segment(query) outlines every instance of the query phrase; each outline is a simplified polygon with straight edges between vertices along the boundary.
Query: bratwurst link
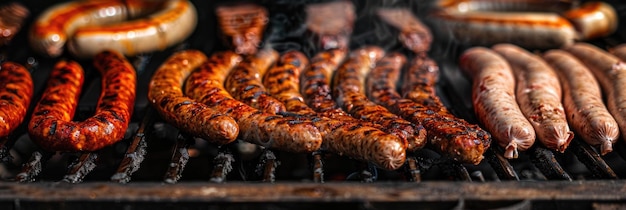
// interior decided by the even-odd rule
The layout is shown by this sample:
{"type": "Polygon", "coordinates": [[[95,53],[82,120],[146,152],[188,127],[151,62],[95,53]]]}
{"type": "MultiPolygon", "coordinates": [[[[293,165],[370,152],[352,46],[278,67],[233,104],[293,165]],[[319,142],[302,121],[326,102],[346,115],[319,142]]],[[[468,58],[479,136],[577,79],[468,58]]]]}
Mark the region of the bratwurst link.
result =
{"type": "Polygon", "coordinates": [[[0,67],[0,137],[6,137],[21,124],[25,117],[33,94],[33,81],[29,72],[26,68],[19,64],[11,62],[3,62],[0,67]]]}
{"type": "Polygon", "coordinates": [[[190,75],[185,85],[185,94],[205,104],[211,108],[217,111],[233,118],[237,121],[240,129],[239,139],[266,147],[291,152],[297,152],[310,153],[318,150],[322,143],[322,137],[319,131],[313,124],[311,119],[303,116],[284,116],[271,114],[261,111],[233,98],[224,87],[224,81],[231,70],[232,72],[235,65],[242,62],[248,62],[233,52],[228,51],[216,53],[205,63],[197,70],[190,75]]]}
{"type": "Polygon", "coordinates": [[[44,149],[54,151],[95,151],[118,142],[123,138],[129,123],[133,111],[135,98],[136,74],[134,69],[123,55],[110,51],[105,51],[98,54],[94,59],[94,65],[100,72],[102,76],[102,91],[95,112],[93,116],[81,122],[71,121],[77,104],[83,80],[83,70],[79,65],[73,62],[60,61],[53,71],[44,94],[35,108],[28,127],[31,138],[44,149]]]}

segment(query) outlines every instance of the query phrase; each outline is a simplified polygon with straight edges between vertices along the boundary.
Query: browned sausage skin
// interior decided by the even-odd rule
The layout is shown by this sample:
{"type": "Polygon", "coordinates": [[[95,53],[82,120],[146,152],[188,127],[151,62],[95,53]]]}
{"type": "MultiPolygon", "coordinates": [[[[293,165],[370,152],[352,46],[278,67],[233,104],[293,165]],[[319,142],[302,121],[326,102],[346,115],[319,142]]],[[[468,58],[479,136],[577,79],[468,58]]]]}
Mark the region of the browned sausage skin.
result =
{"type": "MultiPolygon", "coordinates": [[[[166,122],[170,123],[188,134],[202,138],[210,142],[221,144],[226,144],[235,140],[239,134],[239,128],[234,119],[208,107],[205,105],[183,95],[182,88],[185,80],[192,71],[208,59],[202,52],[195,50],[186,50],[171,55],[157,70],[153,75],[149,86],[148,97],[152,105],[166,122]]],[[[223,61],[232,67],[241,60],[233,60],[223,61]]]]}
{"type": "Polygon", "coordinates": [[[425,57],[419,56],[413,59],[406,73],[403,83],[405,85],[403,89],[409,97],[403,98],[396,90],[396,85],[407,58],[400,53],[392,53],[385,56],[368,75],[366,88],[370,99],[375,102],[384,106],[394,113],[414,123],[423,125],[426,129],[429,143],[443,155],[464,163],[479,164],[483,158],[483,153],[490,144],[490,134],[480,128],[452,115],[439,100],[434,91],[439,72],[435,62],[425,57]],[[417,95],[422,95],[427,97],[413,97],[417,95]]]}
{"type": "Polygon", "coordinates": [[[240,131],[239,139],[243,140],[266,147],[291,152],[312,152],[318,150],[322,143],[322,138],[318,129],[312,125],[311,119],[300,116],[285,116],[275,115],[258,110],[242,102],[235,99],[225,90],[223,85],[227,76],[233,67],[232,66],[224,65],[225,61],[234,60],[241,60],[241,57],[233,52],[227,51],[216,53],[205,63],[197,70],[190,75],[185,86],[185,94],[205,104],[218,112],[235,119],[239,125],[240,131]]]}
{"type": "Polygon", "coordinates": [[[123,55],[110,51],[104,51],[95,56],[94,65],[102,74],[102,92],[93,116],[81,122],[70,121],[76,105],[77,97],[80,88],[82,69],[74,63],[60,63],[48,84],[49,86],[33,112],[33,116],[29,125],[29,133],[32,139],[45,149],[57,151],[95,151],[118,142],[123,138],[129,123],[134,108],[136,79],[135,70],[123,55]],[[67,102],[60,102],[64,100],[71,100],[67,102]],[[56,103],[64,105],[58,107],[56,103]]]}
{"type": "Polygon", "coordinates": [[[516,98],[522,112],[531,123],[534,128],[538,138],[546,147],[563,153],[574,136],[573,132],[569,129],[562,101],[562,89],[559,82],[558,77],[552,68],[541,58],[517,46],[509,44],[498,44],[491,48],[498,53],[508,61],[515,76],[516,80],[516,98]]]}
{"type": "Polygon", "coordinates": [[[459,64],[462,70],[473,79],[472,95],[474,110],[477,117],[480,122],[491,134],[500,146],[505,148],[504,156],[509,159],[518,157],[518,151],[525,151],[535,143],[536,135],[534,128],[522,113],[516,100],[515,91],[515,78],[509,65],[504,58],[489,48],[475,47],[465,51],[460,58],[459,64]]]}
{"type": "Polygon", "coordinates": [[[4,45],[10,42],[12,39],[21,29],[25,19],[29,16],[30,12],[26,7],[21,4],[16,2],[13,2],[0,7],[0,46],[4,45]]]}
{"type": "Polygon", "coordinates": [[[598,83],[589,69],[582,63],[572,55],[562,50],[550,50],[544,54],[543,58],[550,64],[559,76],[561,84],[563,88],[563,100],[564,106],[567,116],[568,122],[582,139],[592,146],[600,146],[601,155],[607,154],[613,150],[613,145],[619,136],[619,126],[607,109],[602,100],[602,94],[598,83]]]}
{"type": "Polygon", "coordinates": [[[0,137],[6,137],[20,125],[25,118],[33,93],[33,82],[30,74],[24,66],[13,62],[5,62],[0,65],[0,137]]]}
{"type": "MultiPolygon", "coordinates": [[[[386,133],[375,128],[367,126],[355,120],[346,121],[332,118],[332,116],[326,117],[318,117],[321,119],[313,121],[314,125],[320,130],[323,138],[323,143],[322,148],[334,153],[343,155],[361,160],[370,161],[379,167],[390,170],[394,170],[399,168],[403,165],[406,158],[406,149],[403,141],[397,137],[386,133]]],[[[301,72],[308,67],[308,58],[300,52],[296,51],[288,51],[281,56],[279,61],[264,75],[264,83],[270,94],[278,99],[286,105],[287,111],[312,117],[316,117],[321,116],[305,104],[299,89],[299,80],[301,72]]]]}
{"type": "Polygon", "coordinates": [[[251,3],[242,3],[244,4],[228,5],[221,5],[216,8],[216,13],[223,38],[237,54],[251,55],[256,53],[261,43],[264,30],[269,20],[267,10],[263,7],[259,5],[251,3]]]}
{"type": "Polygon", "coordinates": [[[366,76],[374,66],[377,61],[383,57],[384,52],[380,47],[366,46],[352,52],[349,60],[344,63],[335,73],[333,80],[333,95],[338,105],[355,118],[377,123],[382,125],[386,132],[397,136],[407,142],[409,151],[414,151],[425,146],[426,142],[426,132],[422,125],[415,125],[390,112],[385,108],[369,100],[366,95],[364,86],[366,76]]]}

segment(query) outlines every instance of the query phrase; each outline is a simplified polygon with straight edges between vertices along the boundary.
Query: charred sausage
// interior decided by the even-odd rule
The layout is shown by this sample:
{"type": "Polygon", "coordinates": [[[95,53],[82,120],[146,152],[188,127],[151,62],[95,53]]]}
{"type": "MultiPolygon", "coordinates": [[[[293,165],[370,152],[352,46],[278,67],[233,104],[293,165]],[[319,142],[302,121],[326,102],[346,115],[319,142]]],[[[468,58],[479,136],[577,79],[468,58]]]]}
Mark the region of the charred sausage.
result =
{"type": "Polygon", "coordinates": [[[21,29],[24,23],[25,19],[29,16],[30,12],[26,7],[21,4],[16,2],[13,2],[0,7],[0,46],[5,45],[10,42],[13,38],[21,29]]]}
{"type": "MultiPolygon", "coordinates": [[[[239,127],[234,119],[208,107],[205,105],[183,95],[182,88],[185,80],[192,71],[208,59],[202,52],[195,50],[188,50],[175,53],[168,58],[157,70],[153,75],[149,85],[148,94],[148,98],[151,104],[165,121],[172,124],[183,131],[191,135],[199,137],[211,142],[219,144],[226,144],[235,140],[239,134],[239,127]]],[[[229,64],[234,66],[238,62],[232,61],[229,64]]]]}
{"type": "Polygon", "coordinates": [[[394,27],[400,30],[399,40],[404,46],[406,48],[414,52],[419,54],[428,52],[430,50],[430,46],[432,42],[432,35],[429,28],[425,25],[408,9],[390,8],[382,8],[377,10],[377,15],[394,27]]]}
{"type": "Polygon", "coordinates": [[[33,81],[29,72],[24,66],[16,63],[7,61],[0,64],[0,137],[6,137],[20,125],[25,118],[33,93],[33,81]]]}

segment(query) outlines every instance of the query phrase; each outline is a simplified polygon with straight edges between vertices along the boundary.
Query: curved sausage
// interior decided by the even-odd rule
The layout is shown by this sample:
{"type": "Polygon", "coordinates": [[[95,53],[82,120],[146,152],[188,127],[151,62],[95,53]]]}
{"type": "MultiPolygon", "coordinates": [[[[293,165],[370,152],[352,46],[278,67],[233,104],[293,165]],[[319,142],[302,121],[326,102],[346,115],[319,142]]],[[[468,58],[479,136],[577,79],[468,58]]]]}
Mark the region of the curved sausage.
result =
{"type": "Polygon", "coordinates": [[[537,134],[538,139],[547,147],[563,153],[575,135],[569,128],[562,102],[562,91],[558,77],[552,68],[541,58],[517,46],[509,44],[498,44],[491,48],[508,61],[515,76],[516,80],[516,99],[523,113],[533,126],[537,134]]]}
{"type": "Polygon", "coordinates": [[[481,129],[477,125],[472,125],[461,119],[454,117],[439,100],[434,91],[425,91],[424,87],[434,88],[439,73],[438,68],[434,61],[418,55],[412,62],[404,77],[403,88],[408,96],[425,95],[429,100],[411,97],[403,98],[396,90],[396,83],[406,62],[406,57],[399,53],[392,53],[386,55],[383,59],[377,62],[376,66],[370,73],[367,78],[366,92],[371,100],[384,106],[392,112],[413,123],[423,125],[427,132],[427,137],[430,144],[443,155],[464,163],[479,164],[483,158],[483,154],[490,144],[490,134],[481,129]]]}
{"type": "Polygon", "coordinates": [[[8,44],[13,38],[21,29],[23,25],[26,18],[30,15],[30,11],[26,7],[21,4],[16,2],[13,2],[0,7],[0,46],[8,44]]]}
{"type": "MultiPolygon", "coordinates": [[[[350,157],[361,160],[369,161],[382,168],[390,170],[394,170],[399,168],[404,164],[406,157],[406,149],[402,140],[395,136],[386,133],[378,129],[364,125],[355,120],[345,121],[328,117],[318,117],[321,119],[313,121],[314,125],[320,130],[323,138],[322,148],[334,153],[350,157]]],[[[288,51],[283,54],[280,59],[264,76],[264,85],[268,88],[268,92],[285,104],[287,111],[302,115],[314,117],[319,116],[315,111],[306,105],[299,91],[299,78],[302,71],[308,67],[308,58],[302,53],[298,51],[288,51]]]]}
{"type": "Polygon", "coordinates": [[[261,43],[263,34],[269,19],[267,10],[262,6],[251,3],[241,3],[243,4],[227,5],[221,5],[216,8],[216,13],[221,32],[225,40],[236,53],[240,54],[251,55],[256,53],[261,43]]]}
{"type": "Polygon", "coordinates": [[[239,125],[240,131],[239,138],[248,142],[271,148],[292,152],[304,152],[309,153],[318,150],[322,143],[322,138],[318,129],[314,126],[309,118],[297,115],[291,116],[283,116],[262,112],[244,103],[233,98],[224,88],[223,83],[229,72],[234,67],[227,65],[229,61],[238,60],[242,60],[240,56],[230,51],[216,53],[204,64],[190,75],[185,85],[185,94],[205,104],[220,113],[234,118],[239,125]]]}
{"type": "Polygon", "coordinates": [[[465,51],[460,58],[459,64],[462,70],[473,79],[472,95],[474,110],[480,123],[490,132],[500,146],[505,148],[504,156],[509,159],[518,157],[518,151],[524,151],[531,147],[534,143],[536,138],[536,134],[533,127],[523,114],[516,100],[515,91],[515,78],[511,69],[506,60],[495,52],[487,48],[479,47],[474,47],[465,51]]]}
{"type": "Polygon", "coordinates": [[[622,44],[615,47],[610,50],[611,54],[612,54],[617,57],[621,59],[621,60],[626,62],[626,44],[622,44]]]}
{"type": "Polygon", "coordinates": [[[557,73],[560,79],[563,90],[564,97],[563,102],[567,117],[569,123],[580,136],[589,144],[595,146],[600,145],[602,155],[607,154],[613,150],[612,146],[616,141],[619,136],[619,127],[616,122],[607,109],[602,100],[602,93],[598,83],[588,68],[571,54],[561,50],[550,50],[544,54],[543,58],[550,64],[557,73]]]}
{"type": "Polygon", "coordinates": [[[384,52],[381,48],[372,46],[364,46],[352,52],[349,60],[344,63],[335,73],[333,80],[333,95],[338,105],[355,118],[377,123],[382,125],[385,131],[402,139],[408,143],[408,150],[413,151],[417,150],[425,146],[426,142],[426,132],[422,125],[416,125],[403,119],[381,106],[369,100],[365,94],[364,83],[367,75],[374,66],[377,61],[383,57],[384,52]]]}
{"type": "Polygon", "coordinates": [[[605,2],[595,1],[591,1],[583,4],[579,7],[567,11],[562,15],[571,22],[577,30],[581,40],[589,40],[610,35],[617,30],[618,24],[618,17],[617,13],[613,7],[605,2]]]}
{"type": "Polygon", "coordinates": [[[104,50],[114,50],[128,56],[149,52],[163,50],[186,39],[195,29],[197,22],[196,8],[187,0],[167,0],[160,10],[145,17],[115,24],[88,26],[78,28],[72,36],[68,44],[68,49],[74,56],[81,57],[90,57],[104,50]]]}
{"type": "Polygon", "coordinates": [[[589,68],[597,80],[600,84],[606,99],[607,107],[609,111],[618,123],[623,138],[626,139],[626,103],[622,102],[626,99],[626,64],[618,58],[603,50],[590,44],[584,43],[579,43],[564,49],[576,57],[589,68]]]}
{"type": "Polygon", "coordinates": [[[336,104],[332,96],[332,91],[330,86],[333,73],[344,61],[348,54],[347,49],[334,49],[330,50],[322,51],[314,56],[311,60],[310,68],[307,68],[301,75],[300,89],[304,99],[305,103],[317,112],[325,112],[336,109],[342,111],[336,104]]]}
{"type": "Polygon", "coordinates": [[[33,93],[33,81],[29,72],[24,66],[16,63],[7,61],[0,64],[0,137],[6,137],[20,125],[25,118],[33,93]]]}
{"type": "MultiPolygon", "coordinates": [[[[184,96],[182,90],[184,82],[193,69],[197,68],[208,59],[202,52],[195,50],[187,50],[173,54],[155,71],[150,82],[148,92],[148,98],[150,102],[155,109],[165,121],[172,124],[183,131],[191,135],[196,136],[217,144],[227,144],[236,140],[240,129],[235,120],[231,117],[226,116],[218,111],[212,109],[203,104],[184,96]]],[[[238,60],[232,60],[228,64],[232,66],[237,64],[238,60]]]]}
{"type": "Polygon", "coordinates": [[[284,105],[279,101],[268,94],[263,85],[261,77],[267,70],[277,59],[279,55],[274,49],[267,48],[260,51],[254,55],[250,55],[246,57],[244,62],[239,63],[229,74],[224,82],[224,86],[233,97],[255,108],[268,113],[275,114],[286,111],[284,105]]]}
{"type": "Polygon", "coordinates": [[[81,122],[70,121],[76,106],[77,99],[82,81],[82,69],[73,62],[61,63],[55,67],[54,72],[42,97],[34,110],[29,126],[29,133],[34,142],[47,150],[56,151],[95,151],[115,143],[123,139],[133,111],[135,98],[136,74],[134,69],[124,56],[111,51],[105,51],[95,56],[94,65],[102,75],[102,90],[95,113],[93,116],[81,122]],[[66,102],[63,100],[71,100],[66,102]]]}
{"type": "Polygon", "coordinates": [[[306,24],[307,30],[312,36],[313,42],[316,43],[315,46],[322,50],[339,49],[348,49],[350,40],[350,36],[353,30],[353,26],[356,19],[355,9],[353,3],[350,1],[331,1],[333,2],[315,3],[306,5],[306,24]]]}
{"type": "Polygon", "coordinates": [[[394,27],[400,30],[399,40],[406,48],[418,54],[429,52],[432,41],[432,35],[429,28],[425,25],[408,9],[392,8],[382,8],[377,10],[377,15],[394,27]]]}

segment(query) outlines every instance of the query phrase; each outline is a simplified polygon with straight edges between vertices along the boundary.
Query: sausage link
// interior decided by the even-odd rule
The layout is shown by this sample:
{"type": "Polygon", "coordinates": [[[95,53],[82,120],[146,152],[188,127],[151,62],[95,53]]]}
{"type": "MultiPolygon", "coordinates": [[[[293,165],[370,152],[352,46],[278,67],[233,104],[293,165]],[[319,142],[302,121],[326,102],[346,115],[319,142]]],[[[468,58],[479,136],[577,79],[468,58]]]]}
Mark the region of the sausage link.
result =
{"type": "Polygon", "coordinates": [[[0,7],[0,46],[8,44],[19,31],[20,31],[25,20],[30,14],[30,10],[21,4],[16,2],[13,2],[0,7]]]}
{"type": "Polygon", "coordinates": [[[406,48],[418,54],[429,52],[432,41],[432,35],[429,28],[422,23],[409,9],[389,8],[382,8],[377,10],[377,15],[394,27],[400,30],[399,40],[404,46],[406,48]]]}
{"type": "Polygon", "coordinates": [[[236,99],[241,101],[255,108],[268,113],[275,114],[286,111],[284,105],[278,100],[270,96],[265,89],[262,83],[261,75],[263,75],[277,59],[279,55],[275,50],[268,48],[260,51],[256,54],[247,56],[244,62],[242,62],[233,69],[227,77],[224,83],[227,90],[236,99]]]}
{"type": "Polygon", "coordinates": [[[626,44],[621,44],[611,49],[611,54],[612,54],[617,57],[621,59],[621,60],[626,62],[626,44]]]}
{"type": "Polygon", "coordinates": [[[114,50],[128,56],[132,56],[137,54],[161,50],[181,42],[189,36],[195,29],[197,22],[197,17],[196,10],[192,3],[187,0],[167,0],[160,10],[145,17],[119,23],[113,24],[89,26],[78,28],[72,36],[68,44],[68,49],[74,56],[81,57],[90,57],[106,49],[110,50],[114,50]]]}
{"type": "Polygon", "coordinates": [[[403,67],[406,62],[406,57],[398,53],[393,53],[385,56],[376,66],[368,76],[366,86],[369,98],[373,101],[384,106],[394,113],[413,123],[422,125],[426,128],[428,140],[433,147],[443,155],[464,163],[479,164],[483,158],[484,150],[489,147],[491,139],[490,134],[480,128],[452,115],[439,100],[434,91],[430,92],[425,91],[424,87],[434,88],[439,73],[438,67],[433,60],[420,56],[414,58],[403,82],[405,92],[409,95],[425,94],[429,100],[416,99],[419,103],[414,102],[412,98],[403,98],[396,90],[396,83],[399,79],[403,67]]]}
{"type": "Polygon", "coordinates": [[[505,59],[490,49],[481,47],[474,47],[465,51],[460,58],[459,64],[462,70],[473,79],[472,95],[474,110],[480,123],[486,128],[501,147],[505,148],[504,156],[509,159],[518,157],[518,151],[524,151],[531,147],[535,142],[536,138],[536,134],[533,127],[523,114],[516,100],[515,91],[515,78],[509,65],[505,59]]]}
{"type": "Polygon", "coordinates": [[[60,63],[48,84],[48,88],[34,110],[29,126],[29,132],[33,140],[45,149],[53,151],[95,151],[111,145],[123,139],[125,133],[131,118],[134,106],[135,96],[136,77],[135,70],[123,55],[110,51],[105,51],[95,56],[94,65],[102,75],[102,91],[95,112],[93,116],[81,122],[70,121],[72,116],[71,112],[75,111],[76,104],[82,82],[82,69],[76,63],[60,63]],[[81,82],[71,83],[70,79],[77,79],[81,82]],[[56,107],[57,102],[63,106],[56,107]],[[67,102],[60,102],[63,100],[72,100],[67,102]]]}
{"type": "Polygon", "coordinates": [[[310,68],[306,69],[301,76],[300,89],[306,103],[317,112],[327,112],[331,110],[338,110],[342,112],[332,97],[332,91],[330,85],[333,73],[343,62],[347,55],[347,49],[334,49],[332,50],[323,51],[312,57],[310,68]]]}
{"type": "Polygon", "coordinates": [[[263,37],[263,33],[269,20],[267,10],[262,6],[251,3],[242,3],[244,4],[230,5],[221,5],[216,8],[216,13],[221,32],[225,40],[236,53],[240,54],[251,55],[256,53],[261,43],[263,37]]]}
{"type": "MultiPolygon", "coordinates": [[[[403,165],[406,158],[406,149],[402,140],[395,136],[386,133],[378,129],[364,125],[355,120],[344,121],[327,117],[318,117],[321,119],[313,121],[314,125],[320,130],[323,140],[322,148],[326,149],[334,153],[344,155],[361,160],[370,161],[379,167],[390,170],[394,170],[399,168],[403,165]]],[[[271,68],[264,76],[264,85],[268,88],[268,92],[286,105],[287,111],[307,116],[315,117],[319,116],[316,112],[305,104],[299,89],[299,79],[302,71],[308,67],[308,60],[306,56],[298,51],[288,51],[282,55],[276,65],[271,68]]]]}
{"type": "Polygon", "coordinates": [[[283,116],[262,112],[244,103],[233,98],[223,86],[225,80],[232,68],[224,65],[224,61],[237,59],[241,60],[240,56],[232,52],[227,51],[216,53],[204,64],[190,75],[185,85],[185,94],[203,103],[219,112],[232,117],[238,122],[241,131],[239,138],[249,142],[271,148],[292,152],[312,152],[318,150],[322,143],[322,138],[318,129],[314,126],[309,118],[297,115],[289,116],[283,116]]]}
{"type": "MultiPolygon", "coordinates": [[[[239,134],[239,127],[234,119],[208,107],[203,104],[184,96],[182,89],[185,80],[192,71],[208,59],[202,52],[195,50],[186,50],[174,54],[167,59],[157,70],[153,75],[148,90],[148,98],[152,105],[158,112],[165,121],[172,124],[183,131],[191,135],[196,136],[217,144],[226,144],[235,140],[239,134]]],[[[225,61],[231,68],[236,65],[240,60],[231,60],[225,61]]]]}
{"type": "Polygon", "coordinates": [[[573,132],[569,129],[562,101],[562,89],[560,85],[558,77],[554,71],[541,57],[534,55],[527,51],[517,46],[509,44],[500,44],[493,46],[493,49],[508,61],[515,76],[516,80],[516,99],[523,113],[533,126],[537,134],[538,139],[547,147],[563,153],[574,136],[573,132]]]}
{"type": "Polygon", "coordinates": [[[589,40],[609,35],[616,31],[618,24],[618,16],[614,8],[610,5],[604,2],[596,1],[589,1],[576,8],[567,11],[562,15],[571,22],[577,30],[580,39],[585,40],[589,40]]]}
{"type": "Polygon", "coordinates": [[[316,47],[322,50],[341,49],[348,49],[350,42],[350,35],[352,34],[354,23],[356,19],[354,4],[349,1],[331,1],[333,2],[314,3],[306,5],[306,23],[307,31],[311,36],[311,38],[316,47]]]}
{"type": "Polygon", "coordinates": [[[597,80],[600,84],[606,98],[607,108],[619,125],[621,133],[623,139],[626,139],[626,103],[623,102],[626,100],[626,64],[618,58],[603,50],[590,44],[582,43],[578,43],[565,49],[567,51],[576,57],[589,68],[597,80]]]}
{"type": "Polygon", "coordinates": [[[602,94],[598,83],[589,69],[572,55],[562,50],[550,50],[544,54],[543,58],[549,63],[558,74],[563,90],[564,96],[563,101],[566,114],[569,123],[574,129],[588,144],[601,147],[601,154],[606,154],[612,151],[612,146],[616,141],[619,136],[619,127],[616,122],[607,109],[602,100],[602,94]]]}
{"type": "Polygon", "coordinates": [[[381,48],[370,46],[366,46],[352,52],[350,59],[339,68],[335,74],[333,82],[333,94],[338,105],[351,115],[356,118],[378,123],[382,125],[385,131],[402,139],[408,144],[408,150],[413,151],[417,150],[425,146],[426,140],[426,132],[423,126],[411,123],[392,113],[384,107],[373,102],[368,99],[365,93],[364,86],[365,78],[377,61],[383,57],[384,52],[381,48]]]}
{"type": "Polygon", "coordinates": [[[26,68],[19,64],[7,61],[2,63],[0,66],[0,137],[6,137],[20,125],[25,118],[33,93],[33,81],[30,74],[26,68]]]}

